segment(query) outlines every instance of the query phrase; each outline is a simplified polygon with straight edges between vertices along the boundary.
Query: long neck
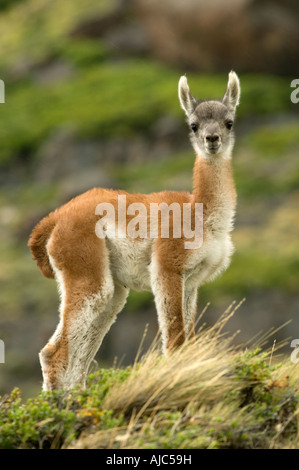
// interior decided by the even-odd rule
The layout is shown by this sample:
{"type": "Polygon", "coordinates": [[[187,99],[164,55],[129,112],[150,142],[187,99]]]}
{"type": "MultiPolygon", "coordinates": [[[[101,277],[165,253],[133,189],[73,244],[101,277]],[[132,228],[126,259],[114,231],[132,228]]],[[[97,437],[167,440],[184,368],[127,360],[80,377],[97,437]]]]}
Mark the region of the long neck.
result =
{"type": "Polygon", "coordinates": [[[214,231],[230,231],[232,227],[232,223],[234,215],[236,202],[236,193],[232,173],[230,159],[218,159],[215,161],[205,159],[201,156],[197,156],[194,167],[193,176],[193,198],[194,202],[203,203],[203,218],[205,227],[214,231]]]}

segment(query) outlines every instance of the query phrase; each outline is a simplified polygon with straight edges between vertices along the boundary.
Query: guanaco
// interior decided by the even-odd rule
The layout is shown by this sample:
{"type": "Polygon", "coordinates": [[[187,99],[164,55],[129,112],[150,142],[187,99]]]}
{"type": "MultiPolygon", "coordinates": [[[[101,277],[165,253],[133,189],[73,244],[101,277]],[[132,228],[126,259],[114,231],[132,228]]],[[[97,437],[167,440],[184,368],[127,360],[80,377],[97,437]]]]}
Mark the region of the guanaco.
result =
{"type": "MultiPolygon", "coordinates": [[[[236,202],[236,194],[231,167],[231,157],[234,144],[234,120],[240,96],[240,84],[237,74],[233,71],[229,73],[226,91],[221,100],[197,100],[191,93],[185,76],[180,77],[178,91],[180,104],[186,115],[189,128],[191,142],[196,154],[193,175],[193,192],[165,191],[149,194],[129,193],[112,189],[94,188],[76,197],[44,218],[34,229],[28,243],[38,267],[44,276],[56,279],[61,300],[59,322],[55,332],[39,355],[42,370],[44,390],[69,389],[77,385],[85,386],[89,366],[119,312],[123,309],[130,289],[151,291],[154,296],[162,342],[163,352],[167,354],[184,343],[187,338],[194,336],[194,318],[196,313],[198,288],[205,283],[212,280],[229,266],[234,247],[231,240],[236,202]],[[103,215],[97,208],[99,204],[108,204],[114,209],[116,228],[122,215],[119,211],[119,197],[126,198],[126,208],[137,203],[142,204],[145,209],[146,225],[150,224],[149,213],[150,205],[165,203],[169,206],[174,203],[182,208],[189,205],[193,230],[196,225],[196,204],[202,204],[202,241],[199,247],[186,249],[184,233],[179,237],[173,236],[176,220],[169,211],[170,237],[148,235],[135,237],[129,236],[125,225],[121,233],[110,230],[109,220],[102,226],[104,236],[98,236],[96,226],[103,215]]],[[[132,222],[134,214],[130,213],[127,224],[132,222]]]]}

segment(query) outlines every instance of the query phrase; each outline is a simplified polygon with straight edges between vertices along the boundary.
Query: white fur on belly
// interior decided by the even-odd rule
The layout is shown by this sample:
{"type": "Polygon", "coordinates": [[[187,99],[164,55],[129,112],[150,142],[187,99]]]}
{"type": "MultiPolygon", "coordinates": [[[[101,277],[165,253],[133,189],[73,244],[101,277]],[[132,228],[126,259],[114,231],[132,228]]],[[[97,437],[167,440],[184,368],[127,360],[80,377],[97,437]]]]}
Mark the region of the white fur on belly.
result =
{"type": "Polygon", "coordinates": [[[127,238],[106,238],[107,247],[109,249],[110,265],[113,277],[118,280],[118,282],[131,289],[138,291],[142,291],[144,290],[151,291],[150,273],[151,255],[151,246],[154,241],[150,239],[134,240],[127,238]]]}

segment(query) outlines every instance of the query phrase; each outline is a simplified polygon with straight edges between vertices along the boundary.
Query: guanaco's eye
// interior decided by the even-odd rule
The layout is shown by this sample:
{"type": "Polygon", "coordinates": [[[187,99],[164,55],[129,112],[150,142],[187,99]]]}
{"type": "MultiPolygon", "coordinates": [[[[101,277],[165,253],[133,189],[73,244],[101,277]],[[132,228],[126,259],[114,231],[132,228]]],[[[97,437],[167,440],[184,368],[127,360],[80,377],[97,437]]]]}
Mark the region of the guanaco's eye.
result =
{"type": "Polygon", "coordinates": [[[196,132],[198,128],[199,127],[195,124],[191,124],[191,128],[193,132],[196,132]]]}
{"type": "Polygon", "coordinates": [[[229,129],[231,129],[233,125],[233,121],[229,120],[230,121],[227,121],[225,125],[226,125],[227,129],[231,130],[229,129]]]}

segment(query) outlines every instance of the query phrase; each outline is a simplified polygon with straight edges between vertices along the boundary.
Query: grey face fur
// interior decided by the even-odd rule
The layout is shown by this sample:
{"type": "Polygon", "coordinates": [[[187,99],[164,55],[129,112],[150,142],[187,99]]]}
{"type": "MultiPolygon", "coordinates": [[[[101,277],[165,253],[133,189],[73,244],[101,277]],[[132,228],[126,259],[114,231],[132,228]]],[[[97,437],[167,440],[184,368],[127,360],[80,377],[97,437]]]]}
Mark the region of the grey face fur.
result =
{"type": "Polygon", "coordinates": [[[239,103],[240,93],[240,86],[238,77],[235,72],[230,72],[228,82],[227,88],[222,101],[210,100],[212,101],[198,101],[190,92],[186,77],[182,76],[179,82],[179,97],[180,103],[187,116],[187,121],[191,130],[190,136],[193,147],[196,153],[201,155],[208,159],[213,159],[221,157],[225,159],[229,158],[233,147],[234,141],[233,125],[236,108],[239,103]]]}

